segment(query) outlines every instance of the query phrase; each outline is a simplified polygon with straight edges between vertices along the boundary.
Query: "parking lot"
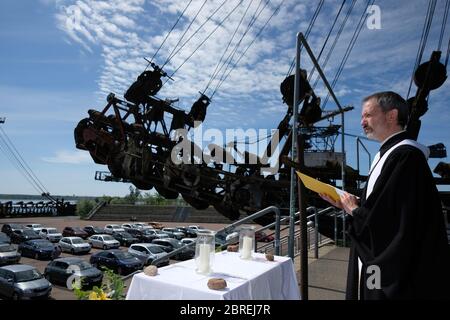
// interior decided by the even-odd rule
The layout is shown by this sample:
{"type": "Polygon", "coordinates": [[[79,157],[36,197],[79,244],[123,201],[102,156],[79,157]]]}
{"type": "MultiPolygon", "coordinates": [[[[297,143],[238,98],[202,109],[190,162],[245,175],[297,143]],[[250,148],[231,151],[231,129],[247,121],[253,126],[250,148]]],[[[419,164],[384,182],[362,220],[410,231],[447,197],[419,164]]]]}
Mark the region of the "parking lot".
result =
{"type": "MultiPolygon", "coordinates": [[[[60,233],[67,226],[73,226],[82,227],[91,225],[103,228],[106,224],[121,224],[126,222],[124,221],[98,221],[80,220],[79,217],[72,216],[70,217],[50,217],[28,218],[9,218],[0,220],[0,229],[3,224],[10,223],[25,224],[40,224],[47,227],[55,227],[60,233]]],[[[51,299],[60,300],[76,300],[76,297],[72,291],[64,287],[57,285],[53,285],[51,295],[51,299]]],[[[50,260],[38,260],[26,257],[22,257],[19,264],[24,264],[34,266],[42,273],[50,260]]],[[[76,254],[75,256],[83,259],[88,262],[92,254],[99,251],[103,251],[100,249],[92,248],[89,254],[76,254]]],[[[196,223],[164,222],[162,223],[167,227],[193,225],[196,223]]],[[[221,224],[203,224],[202,222],[201,226],[211,230],[218,230],[224,226],[221,224]]],[[[132,278],[125,280],[125,293],[128,288],[132,278]]],[[[61,253],[61,257],[69,257],[74,255],[68,253],[61,253]]],[[[126,252],[126,247],[121,246],[120,249],[126,252]]],[[[171,260],[170,264],[178,262],[176,260],[171,260]]]]}

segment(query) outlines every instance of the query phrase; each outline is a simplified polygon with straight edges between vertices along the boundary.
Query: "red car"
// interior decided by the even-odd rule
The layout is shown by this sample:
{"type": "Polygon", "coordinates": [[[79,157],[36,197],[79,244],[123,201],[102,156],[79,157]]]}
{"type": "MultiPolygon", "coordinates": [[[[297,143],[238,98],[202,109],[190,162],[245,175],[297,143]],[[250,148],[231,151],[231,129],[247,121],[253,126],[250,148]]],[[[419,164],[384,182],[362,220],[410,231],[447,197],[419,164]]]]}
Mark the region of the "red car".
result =
{"type": "Polygon", "coordinates": [[[72,227],[69,226],[65,227],[62,233],[63,237],[70,237],[74,236],[76,237],[80,237],[83,239],[87,239],[89,236],[89,234],[79,227],[72,227]]]}
{"type": "Polygon", "coordinates": [[[275,240],[273,239],[275,239],[273,235],[268,235],[264,232],[262,231],[260,231],[255,233],[255,237],[256,241],[261,242],[270,242],[275,240]]]}

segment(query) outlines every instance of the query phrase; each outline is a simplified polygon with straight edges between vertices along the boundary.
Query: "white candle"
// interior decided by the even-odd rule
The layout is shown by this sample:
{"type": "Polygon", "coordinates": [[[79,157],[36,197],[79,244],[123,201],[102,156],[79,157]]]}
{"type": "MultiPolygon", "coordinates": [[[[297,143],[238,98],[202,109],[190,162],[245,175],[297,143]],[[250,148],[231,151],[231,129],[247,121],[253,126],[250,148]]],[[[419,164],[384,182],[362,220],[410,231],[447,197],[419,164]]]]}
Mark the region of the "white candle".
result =
{"type": "Polygon", "coordinates": [[[244,259],[251,259],[252,255],[253,247],[253,240],[251,237],[245,236],[244,235],[243,240],[242,250],[241,257],[244,259]]]}
{"type": "Polygon", "coordinates": [[[202,274],[206,274],[209,273],[210,269],[210,246],[207,244],[200,244],[199,249],[199,253],[198,260],[197,264],[198,272],[202,274]]]}

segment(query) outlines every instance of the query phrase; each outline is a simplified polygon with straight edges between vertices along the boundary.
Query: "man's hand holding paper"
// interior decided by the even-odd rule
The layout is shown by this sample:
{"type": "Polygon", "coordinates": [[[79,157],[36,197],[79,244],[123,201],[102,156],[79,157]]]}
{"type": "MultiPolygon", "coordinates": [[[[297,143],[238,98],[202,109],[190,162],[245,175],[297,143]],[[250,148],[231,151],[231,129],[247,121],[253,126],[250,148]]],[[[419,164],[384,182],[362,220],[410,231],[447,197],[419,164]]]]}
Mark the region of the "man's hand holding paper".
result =
{"type": "Polygon", "coordinates": [[[309,189],[318,193],[320,197],[331,204],[336,207],[344,210],[351,215],[354,209],[358,208],[359,199],[355,196],[330,185],[317,180],[302,173],[297,171],[297,175],[302,181],[305,186],[309,189]]]}

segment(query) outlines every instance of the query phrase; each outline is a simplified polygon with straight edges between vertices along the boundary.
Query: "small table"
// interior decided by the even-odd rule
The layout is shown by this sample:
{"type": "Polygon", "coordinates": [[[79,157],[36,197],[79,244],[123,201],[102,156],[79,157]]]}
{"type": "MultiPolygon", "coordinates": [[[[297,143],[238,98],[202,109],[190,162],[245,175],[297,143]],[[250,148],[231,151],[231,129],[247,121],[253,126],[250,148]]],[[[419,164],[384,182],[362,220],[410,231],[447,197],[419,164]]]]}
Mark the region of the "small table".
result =
{"type": "Polygon", "coordinates": [[[266,260],[264,254],[255,253],[252,260],[241,260],[238,253],[225,251],[215,254],[215,261],[213,265],[213,273],[208,276],[195,273],[195,263],[194,259],[174,264],[158,269],[158,274],[152,277],[141,273],[134,275],[126,298],[128,300],[268,300],[296,300],[301,299],[293,262],[289,257],[275,256],[274,262],[266,260]],[[212,290],[207,287],[207,283],[210,278],[222,278],[226,280],[227,288],[220,290],[212,290]]]}

